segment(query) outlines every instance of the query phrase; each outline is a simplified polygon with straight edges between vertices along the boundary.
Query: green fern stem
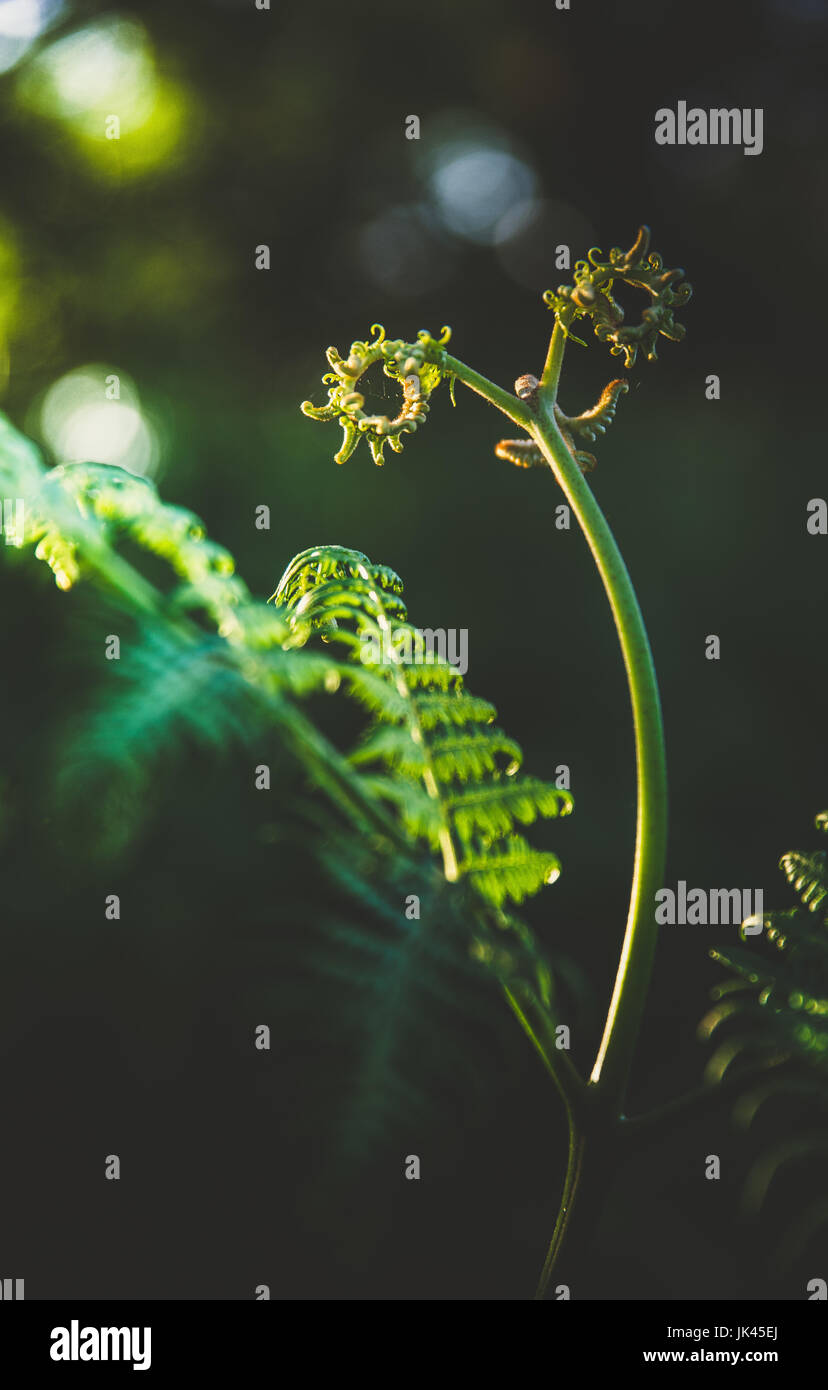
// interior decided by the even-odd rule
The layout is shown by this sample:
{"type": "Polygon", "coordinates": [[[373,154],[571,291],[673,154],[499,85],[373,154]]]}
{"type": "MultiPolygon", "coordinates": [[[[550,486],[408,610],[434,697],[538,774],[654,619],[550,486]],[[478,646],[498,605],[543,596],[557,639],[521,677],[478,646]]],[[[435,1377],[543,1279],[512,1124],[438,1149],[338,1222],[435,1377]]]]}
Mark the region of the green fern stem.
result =
{"type": "Polygon", "coordinates": [[[648,637],[633,585],[612,531],[562,437],[553,414],[566,337],[564,329],[557,322],[552,334],[535,411],[457,359],[446,354],[445,370],[492,404],[530,434],[548,462],[587,540],[611,606],[628,680],[634,725],[637,772],[637,816],[634,867],[629,910],[614,988],[601,1042],[589,1082],[616,1118],[622,1113],[628,1076],[651,977],[657,930],[653,908],[655,892],[662,886],[666,851],[667,819],[667,780],[660,698],[648,637]]]}
{"type": "MultiPolygon", "coordinates": [[[[654,909],[655,893],[663,885],[667,832],[667,783],[662,716],[656,676],[646,629],[630,576],[609,525],[557,427],[553,414],[554,395],[540,392],[537,415],[528,430],[549,463],[586,537],[609,600],[626,670],[634,725],[637,774],[637,816],[634,867],[629,911],[612,998],[590,1082],[616,1117],[622,1113],[627,1081],[651,977],[657,933],[654,909]]],[[[556,323],[552,338],[562,343],[565,331],[556,323]]]]}
{"type": "Polygon", "coordinates": [[[540,402],[548,402],[550,414],[556,400],[562,366],[566,340],[566,334],[557,321],[550,339],[546,360],[539,387],[538,397],[540,402]]]}
{"type": "MultiPolygon", "coordinates": [[[[653,895],[663,885],[667,828],[667,779],[660,699],[648,637],[633,585],[612,531],[557,426],[554,409],[566,340],[564,328],[555,323],[534,411],[454,358],[447,358],[446,369],[525,430],[541,450],[579,523],[589,545],[610,604],[628,680],[634,727],[637,776],[637,815],[634,866],[629,909],[617,972],[602,1038],[587,1088],[581,1087],[580,1101],[571,1077],[552,1073],[566,1101],[570,1128],[569,1160],[557,1221],[536,1296],[544,1298],[568,1230],[583,1171],[583,1159],[590,1114],[595,1116],[607,1142],[623,1112],[625,1092],[651,977],[657,933],[653,895]]],[[[528,1026],[529,1037],[539,1046],[528,1026]]]]}
{"type": "Polygon", "coordinates": [[[445,354],[443,371],[446,375],[455,377],[489,403],[499,409],[516,424],[528,431],[535,418],[522,401],[451,355],[445,354]]]}
{"type": "Polygon", "coordinates": [[[553,1273],[560,1257],[569,1228],[576,1196],[580,1186],[583,1173],[586,1136],[580,1127],[570,1123],[567,1168],[555,1226],[543,1267],[535,1297],[537,1301],[542,1301],[546,1296],[553,1273]]]}
{"type": "Polygon", "coordinates": [[[548,1016],[536,1007],[530,998],[518,999],[514,990],[504,985],[504,993],[508,1003],[528,1038],[539,1054],[562,1098],[568,1117],[571,1135],[580,1132],[582,1109],[587,1092],[581,1077],[566,1052],[556,1047],[554,1039],[549,1038],[550,1027],[548,1016]]]}

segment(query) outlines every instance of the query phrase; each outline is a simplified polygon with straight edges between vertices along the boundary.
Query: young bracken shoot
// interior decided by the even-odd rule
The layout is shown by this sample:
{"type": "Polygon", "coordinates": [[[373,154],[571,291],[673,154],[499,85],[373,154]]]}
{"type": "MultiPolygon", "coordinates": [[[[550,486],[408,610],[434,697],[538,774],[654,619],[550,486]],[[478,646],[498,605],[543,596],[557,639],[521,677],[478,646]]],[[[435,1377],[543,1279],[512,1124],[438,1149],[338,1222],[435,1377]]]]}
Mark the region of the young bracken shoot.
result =
{"type": "Polygon", "coordinates": [[[437,339],[424,329],[413,343],[387,339],[383,328],[374,324],[371,341],[354,341],[346,358],[329,347],[328,404],[320,408],[304,401],[302,411],[312,419],[339,421],[344,439],[335,461],[345,463],[364,435],[376,464],[383,464],[385,443],[399,454],[406,434],[419,430],[427,418],[431,394],[442,381],[461,382],[503,413],[524,435],[498,442],[495,455],[522,467],[549,466],[586,537],[610,603],[628,679],[635,736],[638,799],[635,854],[630,906],[613,993],[599,1050],[589,1080],[581,1078],[563,1050],[543,1048],[527,1019],[521,1019],[542,1051],[567,1106],[570,1129],[570,1155],[558,1219],[539,1286],[539,1297],[545,1294],[566,1233],[576,1195],[592,1153],[605,1155],[612,1136],[622,1128],[626,1084],[651,974],[655,942],[654,895],[663,880],[667,818],[666,772],[660,703],[649,643],[635,592],[614,537],[583,475],[595,466],[594,456],[576,447],[576,437],[590,443],[606,430],[629,383],[621,377],[608,382],[595,406],[574,417],[565,413],[557,400],[564,350],[577,320],[591,319],[595,336],[631,369],[640,351],[655,362],[658,336],[680,342],[685,330],[673,315],[690,299],[691,289],[681,269],[665,269],[660,255],[650,250],[650,229],[642,226],[629,251],[613,248],[606,257],[595,247],[574,267],[574,284],[547,291],[542,298],[555,317],[547,356],[540,378],[525,371],[516,381],[514,395],[505,391],[447,352],[450,330],[444,327],[437,339]],[[359,384],[365,372],[376,363],[403,388],[400,412],[394,417],[366,414],[359,384]],[[639,322],[629,326],[612,290],[616,280],[642,292],[648,297],[639,322]]]}
{"type": "MultiPolygon", "coordinates": [[[[579,1220],[596,1209],[621,1145],[647,1141],[654,1127],[730,1086],[739,1095],[736,1118],[745,1125],[778,1096],[804,1106],[802,1129],[788,1135],[746,1175],[745,1209],[765,1216],[767,1192],[779,1172],[802,1162],[821,1165],[828,1146],[828,1028],[828,882],[825,853],[791,852],[780,863],[802,906],[746,920],[742,935],[763,938],[764,951],[742,947],[712,953],[730,972],[701,1028],[718,1043],[708,1069],[708,1085],[643,1117],[625,1117],[625,1091],[650,979],[657,926],[654,904],[663,883],[667,798],[661,712],[649,644],[634,590],[614,538],[584,476],[596,462],[582,447],[605,433],[629,382],[611,379],[592,408],[570,416],[557,401],[564,350],[579,319],[591,319],[595,336],[632,369],[640,352],[654,362],[659,335],[678,342],[685,332],[674,316],[692,293],[680,269],[665,270],[643,227],[629,250],[592,251],[574,269],[574,282],[543,295],[555,322],[541,374],[524,371],[508,393],[448,353],[449,329],[413,341],[389,340],[378,325],[344,357],[329,348],[328,405],[301,407],[310,418],[339,422],[343,435],[336,461],[345,463],[364,436],[377,465],[427,421],[431,396],[441,382],[462,382],[508,418],[511,436],[495,443],[495,455],[520,467],[549,467],[583,530],[610,603],[629,684],[637,763],[637,825],[630,903],[611,1002],[592,1071],[583,1077],[567,1054],[555,975],[517,911],[523,901],[559,876],[557,855],[532,845],[523,833],[536,819],[568,815],[573,805],[567,778],[553,785],[523,773],[520,745],[496,725],[494,706],[467,691],[460,672],[440,654],[422,652],[422,633],[409,622],[397,573],[354,549],[332,545],[311,548],[292,560],[268,603],[248,592],[228,551],[211,541],[194,513],[163,503],[151,482],[116,467],[88,462],[45,468],[35,447],[0,416],[0,498],[15,498],[14,545],[2,548],[10,563],[29,546],[50,566],[62,591],[89,583],[106,607],[104,633],[124,623],[125,659],[69,743],[61,767],[68,806],[79,804],[79,777],[97,777],[96,794],[81,798],[100,813],[97,852],[116,854],[137,835],[162,760],[192,739],[217,752],[233,741],[275,737],[324,799],[305,845],[359,909],[358,918],[323,936],[333,953],[346,946],[355,968],[333,962],[375,999],[385,997],[376,963],[417,989],[415,1023],[434,1031],[428,1000],[448,995],[463,1010],[469,967],[491,974],[555,1083],[569,1119],[569,1155],[558,1215],[537,1294],[545,1296],[568,1234],[577,1196],[579,1220]],[[361,739],[349,753],[341,751],[300,705],[307,696],[322,691],[353,697],[367,714],[361,739]],[[378,949],[367,918],[398,923],[400,884],[414,885],[425,910],[421,933],[409,930],[378,949]],[[397,416],[368,415],[359,383],[378,363],[402,394],[397,416]],[[639,322],[628,326],[612,289],[618,280],[648,297],[639,322]],[[463,968],[447,992],[439,975],[460,942],[463,968]]],[[[362,1094],[376,1115],[415,1093],[394,1066],[385,1026],[399,1021],[390,1007],[363,1010],[371,1035],[362,1094]]],[[[823,1180],[819,1201],[785,1232],[779,1261],[791,1263],[828,1211],[823,1180]]]]}

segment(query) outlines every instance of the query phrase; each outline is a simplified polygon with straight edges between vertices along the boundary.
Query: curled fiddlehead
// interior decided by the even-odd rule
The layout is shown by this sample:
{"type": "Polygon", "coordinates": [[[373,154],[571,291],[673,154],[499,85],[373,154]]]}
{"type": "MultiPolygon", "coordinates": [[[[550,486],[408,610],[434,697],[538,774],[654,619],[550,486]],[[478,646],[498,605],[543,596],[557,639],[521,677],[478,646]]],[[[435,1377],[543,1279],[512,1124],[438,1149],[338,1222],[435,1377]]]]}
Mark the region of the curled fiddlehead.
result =
{"type": "MultiPolygon", "coordinates": [[[[640,346],[650,361],[656,360],[656,341],[659,334],[678,342],[683,338],[686,329],[674,319],[674,311],[687,302],[693,292],[681,269],[664,270],[661,255],[649,250],[650,230],[642,225],[632,246],[626,252],[614,247],[606,260],[599,248],[590,249],[587,260],[577,262],[574,269],[575,284],[544,292],[543,298],[567,338],[575,336],[570,332],[572,323],[583,317],[591,318],[598,340],[609,343],[614,355],[624,354],[626,368],[633,367],[640,346]],[[624,327],[624,311],[611,294],[615,279],[644,291],[651,297],[638,325],[624,327]]],[[[592,443],[612,423],[619,397],[630,388],[625,378],[610,380],[594,407],[576,416],[567,416],[555,400],[553,408],[556,422],[567,448],[583,474],[597,466],[594,454],[576,447],[576,434],[592,443]]],[[[521,467],[547,466],[545,457],[532,439],[501,440],[495,448],[496,456],[521,467]]],[[[539,381],[526,373],[515,382],[515,394],[535,409],[539,381]]]]}
{"type": "Polygon", "coordinates": [[[384,447],[387,442],[396,453],[402,451],[404,434],[416,431],[425,421],[429,410],[428,399],[445,373],[445,345],[450,339],[450,328],[444,327],[438,340],[425,330],[421,330],[416,343],[386,339],[384,327],[373,324],[371,331],[375,336],[369,341],[354,341],[345,360],[334,347],[328,347],[326,355],[333,370],[322,378],[328,386],[328,404],[318,408],[308,401],[302,402],[301,411],[310,418],[323,421],[338,419],[343,431],[343,442],[335,458],[338,464],[345,463],[363,436],[367,439],[374,461],[378,466],[384,464],[384,447]],[[381,362],[386,375],[402,385],[402,402],[398,414],[393,418],[383,415],[369,415],[364,411],[365,397],[357,388],[361,378],[370,367],[381,362]]]}
{"type": "Polygon", "coordinates": [[[574,268],[574,286],[562,285],[556,291],[548,290],[542,296],[569,337],[570,324],[582,317],[590,317],[599,340],[610,344],[613,355],[624,355],[627,368],[634,365],[640,347],[649,361],[657,360],[656,342],[659,334],[679,342],[685,335],[685,328],[675,320],[674,312],[690,300],[692,290],[681,268],[664,271],[662,256],[650,250],[650,229],[642,225],[632,246],[625,252],[615,246],[605,260],[599,248],[589,249],[587,260],[577,262],[574,268]],[[624,327],[624,311],[611,294],[615,279],[648,293],[651,302],[644,308],[639,325],[624,327]]]}

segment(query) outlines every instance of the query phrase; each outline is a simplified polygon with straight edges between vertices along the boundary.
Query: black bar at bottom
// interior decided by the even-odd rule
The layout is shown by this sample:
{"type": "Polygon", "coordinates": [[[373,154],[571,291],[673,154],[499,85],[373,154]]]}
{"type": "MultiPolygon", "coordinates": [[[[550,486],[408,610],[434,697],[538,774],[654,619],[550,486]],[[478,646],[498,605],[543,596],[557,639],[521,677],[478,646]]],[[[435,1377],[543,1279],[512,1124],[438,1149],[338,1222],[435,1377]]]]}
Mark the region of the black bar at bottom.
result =
{"type": "Polygon", "coordinates": [[[107,1375],[140,1373],[162,1383],[182,1373],[234,1374],[234,1384],[255,1384],[257,1375],[288,1373],[293,1382],[301,1365],[316,1381],[321,1374],[412,1381],[419,1371],[430,1381],[447,1358],[469,1378],[478,1363],[490,1377],[494,1358],[515,1366],[516,1353],[524,1366],[542,1356],[551,1376],[559,1364],[588,1373],[631,1369],[643,1380],[667,1364],[689,1372],[711,1365],[768,1367],[787,1377],[820,1362],[828,1328],[828,1304],[823,1300],[795,1302],[603,1302],[555,1301],[544,1303],[423,1302],[277,1301],[214,1302],[42,1301],[28,1299],[0,1303],[0,1341],[5,1365],[18,1364],[25,1372],[93,1378],[106,1367],[107,1375]]]}

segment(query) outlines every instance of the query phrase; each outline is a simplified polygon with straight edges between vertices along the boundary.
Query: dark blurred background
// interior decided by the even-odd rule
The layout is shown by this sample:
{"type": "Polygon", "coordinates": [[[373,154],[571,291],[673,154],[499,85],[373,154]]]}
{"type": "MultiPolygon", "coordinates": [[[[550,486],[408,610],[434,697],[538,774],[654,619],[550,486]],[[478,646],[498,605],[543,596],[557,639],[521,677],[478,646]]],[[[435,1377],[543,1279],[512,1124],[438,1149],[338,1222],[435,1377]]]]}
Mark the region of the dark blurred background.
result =
{"type": "MultiPolygon", "coordinates": [[[[658,363],[638,362],[590,480],[626,557],[649,628],[663,696],[671,790],[669,885],[763,887],[767,905],[790,901],[776,864],[785,849],[814,846],[813,815],[825,805],[823,625],[826,540],[806,533],[806,502],[825,493],[823,319],[828,187],[825,0],[766,0],[737,4],[505,4],[281,6],[260,13],[251,0],[58,4],[0,3],[0,329],[3,341],[2,409],[54,459],[97,458],[150,474],[166,499],[191,507],[232,552],[251,591],[267,597],[293,554],[315,543],[346,543],[399,571],[416,625],[469,629],[469,688],[493,701],[538,776],[571,766],[575,815],[537,833],[561,855],[564,873],[526,912],[547,950],[579,965],[595,998],[577,1016],[572,1055],[590,1067],[625,919],[634,831],[634,768],[625,681],[604,596],[579,532],[554,529],[555,483],[494,459],[502,421],[462,387],[435,396],[428,425],[379,471],[364,447],[337,469],[338,428],[302,418],[300,401],[324,402],[325,347],[342,350],[380,321],[394,338],[451,324],[453,353],[504,385],[542,365],[552,321],[540,293],[573,277],[554,266],[555,247],[628,246],[644,220],[668,266],[682,265],[694,288],[682,345],[661,341],[658,363]],[[765,149],[657,147],[653,113],[677,104],[763,108],[765,149]],[[101,406],[101,381],[120,376],[121,404],[101,406]],[[102,138],[108,114],[120,114],[121,140],[102,138]],[[271,506],[271,532],[253,527],[258,504],[271,506]],[[709,633],[721,637],[721,661],[704,658],[709,633]],[[721,400],[704,398],[708,374],[720,376],[721,400]],[[270,271],[253,267],[258,245],[270,246],[270,271]],[[421,140],[404,138],[409,114],[420,116],[421,140]]],[[[25,1277],[28,1297],[248,1298],[264,1282],[276,1297],[528,1297],[555,1215],[566,1141],[555,1093],[494,991],[483,1045],[468,1048],[478,1087],[437,1094],[415,1118],[395,1117],[356,1163],[339,1158],[329,1108],[349,1082],[334,1016],[287,974],[278,940],[304,932],[320,897],[291,838],[270,830],[249,770],[273,751],[156,769],[157,805],[141,838],[113,865],[52,806],[50,787],[65,731],[93,688],[94,599],[57,593],[45,566],[4,566],[0,795],[4,1115],[3,1275],[25,1277]],[[121,1154],[122,1181],[103,1182],[104,1154],[121,1154]],[[252,1028],[271,1024],[271,1053],[252,1051],[252,1028]],[[422,1182],[402,1180],[405,1154],[422,1156],[422,1182]],[[122,922],[104,922],[101,902],[119,892],[122,922]]],[[[802,1296],[763,1259],[764,1236],[735,1217],[743,1158],[722,1105],[701,1124],[677,1124],[632,1159],[610,1189],[595,1245],[567,1265],[575,1297],[802,1296]],[[706,1154],[723,1155],[723,1181],[703,1181],[706,1154]]],[[[665,928],[629,1103],[633,1113],[699,1082],[707,1053],[694,1034],[718,969],[707,959],[717,928],[665,928]]],[[[620,364],[592,337],[567,351],[560,399],[572,414],[590,405],[620,364]]]]}

